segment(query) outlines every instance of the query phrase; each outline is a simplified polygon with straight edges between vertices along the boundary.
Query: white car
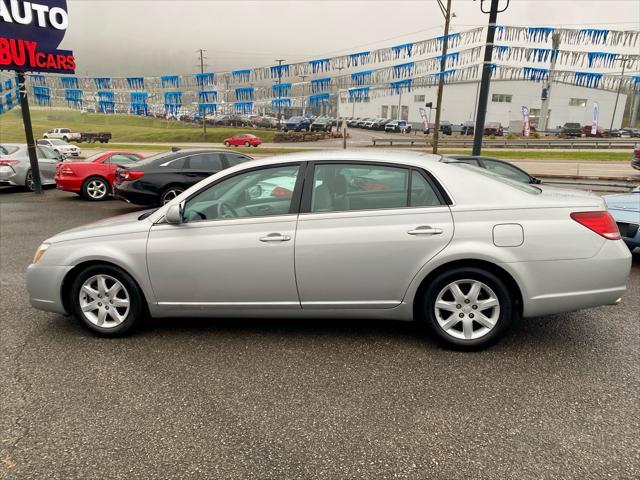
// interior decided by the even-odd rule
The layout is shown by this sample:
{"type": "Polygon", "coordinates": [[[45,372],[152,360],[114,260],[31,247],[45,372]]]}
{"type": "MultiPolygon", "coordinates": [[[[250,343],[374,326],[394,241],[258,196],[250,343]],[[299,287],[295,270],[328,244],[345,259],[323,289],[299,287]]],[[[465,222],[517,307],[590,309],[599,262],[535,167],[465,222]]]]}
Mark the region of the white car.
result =
{"type": "Polygon", "coordinates": [[[45,241],[38,249],[33,264],[28,267],[27,286],[33,307],[61,314],[72,314],[91,330],[102,335],[122,335],[148,314],[152,317],[207,317],[382,318],[423,321],[436,337],[457,348],[481,348],[499,339],[516,315],[527,318],[617,303],[626,290],[632,257],[602,199],[589,193],[564,192],[521,183],[469,165],[441,163],[439,155],[363,150],[301,153],[252,161],[232,167],[199,182],[157,210],[133,213],[63,232],[45,241]]]}
{"type": "Polygon", "coordinates": [[[41,146],[46,146],[51,148],[58,153],[68,157],[70,156],[77,157],[81,154],[81,149],[74,145],[68,143],[62,140],[56,139],[42,139],[37,141],[37,144],[41,146]]]}

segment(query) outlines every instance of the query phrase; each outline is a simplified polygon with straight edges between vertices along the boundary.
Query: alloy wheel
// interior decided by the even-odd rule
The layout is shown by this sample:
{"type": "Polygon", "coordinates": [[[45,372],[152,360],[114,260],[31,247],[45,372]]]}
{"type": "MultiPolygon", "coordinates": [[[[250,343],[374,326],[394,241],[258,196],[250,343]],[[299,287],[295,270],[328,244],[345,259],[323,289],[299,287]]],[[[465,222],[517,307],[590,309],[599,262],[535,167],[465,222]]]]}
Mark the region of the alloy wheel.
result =
{"type": "Polygon", "coordinates": [[[94,200],[101,200],[108,194],[107,187],[103,181],[95,179],[97,180],[92,180],[88,183],[87,188],[87,194],[94,200]]]}
{"type": "Polygon", "coordinates": [[[452,282],[445,286],[438,295],[434,306],[436,319],[442,330],[452,337],[464,340],[475,340],[485,336],[494,329],[498,322],[500,315],[500,302],[497,296],[491,288],[481,281],[470,279],[465,279],[452,282]]]}
{"type": "Polygon", "coordinates": [[[25,186],[28,191],[34,191],[35,189],[35,184],[31,170],[29,170],[26,175],[25,180],[25,186]]]}
{"type": "Polygon", "coordinates": [[[174,188],[166,191],[163,195],[162,200],[162,204],[164,205],[168,203],[181,194],[183,191],[182,189],[174,188]]]}
{"type": "Polygon", "coordinates": [[[130,308],[130,299],[129,294],[124,285],[118,280],[110,275],[98,274],[87,279],[80,288],[79,297],[80,310],[87,321],[96,326],[106,329],[113,328],[121,324],[127,318],[130,308]]]}

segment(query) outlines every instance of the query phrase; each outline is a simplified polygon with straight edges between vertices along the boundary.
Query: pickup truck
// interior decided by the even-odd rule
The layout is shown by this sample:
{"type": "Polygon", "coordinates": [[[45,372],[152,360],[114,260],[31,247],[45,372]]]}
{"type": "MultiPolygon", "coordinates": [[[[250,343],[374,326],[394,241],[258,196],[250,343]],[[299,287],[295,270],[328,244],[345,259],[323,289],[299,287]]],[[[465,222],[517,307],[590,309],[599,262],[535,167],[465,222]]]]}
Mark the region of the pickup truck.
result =
{"type": "Polygon", "coordinates": [[[75,140],[76,141],[80,141],[81,137],[80,133],[71,132],[71,130],[67,128],[57,128],[47,131],[43,136],[44,139],[59,139],[68,142],[75,140]]]}

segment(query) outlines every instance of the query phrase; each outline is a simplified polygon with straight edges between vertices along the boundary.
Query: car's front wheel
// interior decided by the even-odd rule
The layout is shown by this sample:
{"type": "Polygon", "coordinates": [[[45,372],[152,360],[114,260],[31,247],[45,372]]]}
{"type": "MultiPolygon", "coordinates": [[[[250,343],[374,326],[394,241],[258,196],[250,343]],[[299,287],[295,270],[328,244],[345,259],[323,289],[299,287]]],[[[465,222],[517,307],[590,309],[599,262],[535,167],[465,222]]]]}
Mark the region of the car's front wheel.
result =
{"type": "Polygon", "coordinates": [[[460,349],[473,350],[488,347],[497,341],[506,331],[512,321],[514,304],[509,291],[502,280],[492,273],[478,268],[458,268],[442,273],[429,284],[423,295],[422,313],[428,327],[439,339],[449,346],[460,349]]]}
{"type": "Polygon", "coordinates": [[[131,330],[143,317],[145,313],[141,291],[133,279],[124,271],[114,266],[108,265],[95,265],[87,268],[78,275],[73,282],[69,294],[69,301],[73,315],[79,320],[90,330],[102,336],[119,336],[131,330]]]}

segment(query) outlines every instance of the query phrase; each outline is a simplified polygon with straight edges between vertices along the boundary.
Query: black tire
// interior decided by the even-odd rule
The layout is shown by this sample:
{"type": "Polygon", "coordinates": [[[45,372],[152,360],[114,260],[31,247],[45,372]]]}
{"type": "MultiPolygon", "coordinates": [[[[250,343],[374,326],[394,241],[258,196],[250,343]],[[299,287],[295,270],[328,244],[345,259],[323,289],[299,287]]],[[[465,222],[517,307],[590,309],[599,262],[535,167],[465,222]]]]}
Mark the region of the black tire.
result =
{"type": "Polygon", "coordinates": [[[230,143],[227,141],[225,141],[224,144],[225,147],[230,147],[230,143]]]}
{"type": "Polygon", "coordinates": [[[175,186],[170,186],[164,191],[160,197],[160,204],[161,206],[167,203],[180,194],[185,190],[181,187],[175,186]]]}
{"type": "Polygon", "coordinates": [[[245,147],[249,147],[251,146],[249,142],[247,140],[244,144],[245,147]]]}
{"type": "Polygon", "coordinates": [[[26,173],[25,178],[25,182],[24,187],[27,192],[34,192],[35,190],[35,183],[33,180],[32,172],[30,168],[26,173]]]}
{"type": "Polygon", "coordinates": [[[111,188],[108,181],[102,177],[98,177],[94,176],[86,179],[82,186],[82,197],[89,201],[101,201],[106,200],[111,192],[111,188]],[[93,193],[88,190],[92,187],[93,193]],[[96,187],[100,189],[96,191],[96,187]]]}
{"type": "Polygon", "coordinates": [[[106,337],[114,337],[121,336],[127,333],[145,317],[146,309],[144,304],[145,300],[138,286],[131,276],[121,269],[117,267],[109,265],[93,265],[82,271],[74,280],[69,291],[69,295],[68,299],[72,315],[88,329],[98,335],[106,337]],[[123,321],[118,325],[108,328],[102,327],[90,321],[82,310],[80,303],[80,291],[83,285],[87,280],[97,275],[106,275],[115,279],[123,285],[128,295],[129,304],[129,308],[123,321]]]}
{"type": "MultiPolygon", "coordinates": [[[[501,279],[494,274],[479,268],[470,268],[460,267],[442,273],[429,283],[421,298],[417,312],[422,318],[430,332],[441,342],[449,347],[460,350],[479,350],[491,346],[504,335],[512,322],[514,314],[514,302],[510,292],[501,279]],[[474,339],[461,339],[447,333],[440,325],[436,317],[435,303],[441,291],[453,282],[461,280],[475,280],[481,282],[492,290],[499,302],[499,315],[492,329],[482,336],[474,339]]],[[[474,331],[479,332],[482,327],[474,321],[474,331]]],[[[478,310],[472,310],[469,316],[477,315],[478,310]]],[[[451,313],[452,317],[456,315],[465,315],[462,313],[451,313]]]]}

